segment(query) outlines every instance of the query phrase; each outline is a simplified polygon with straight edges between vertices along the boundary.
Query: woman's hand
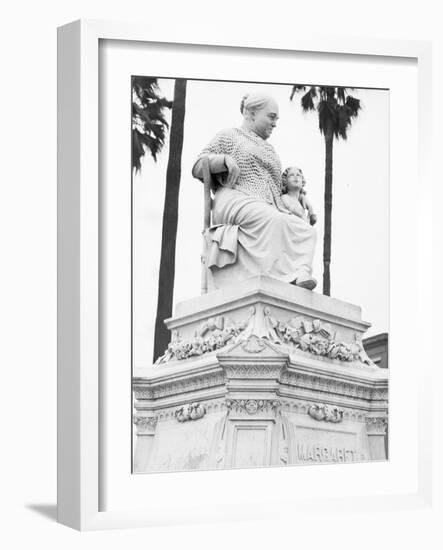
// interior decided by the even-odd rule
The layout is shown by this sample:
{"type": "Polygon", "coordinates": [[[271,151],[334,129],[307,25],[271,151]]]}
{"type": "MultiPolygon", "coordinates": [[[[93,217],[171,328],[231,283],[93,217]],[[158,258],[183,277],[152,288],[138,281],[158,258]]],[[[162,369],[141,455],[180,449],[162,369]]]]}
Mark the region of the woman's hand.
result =
{"type": "Polygon", "coordinates": [[[233,158],[226,154],[224,160],[226,167],[228,171],[228,175],[225,186],[227,187],[233,188],[237,182],[240,172],[240,170],[236,162],[233,158]]]}

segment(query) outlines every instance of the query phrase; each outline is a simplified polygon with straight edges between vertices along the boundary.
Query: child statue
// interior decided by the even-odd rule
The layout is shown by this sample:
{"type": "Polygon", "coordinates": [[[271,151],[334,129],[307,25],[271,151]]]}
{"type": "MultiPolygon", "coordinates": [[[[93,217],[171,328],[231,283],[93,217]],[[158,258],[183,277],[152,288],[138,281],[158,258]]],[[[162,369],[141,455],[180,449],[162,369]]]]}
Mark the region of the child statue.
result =
{"type": "Polygon", "coordinates": [[[317,222],[317,217],[315,213],[311,202],[306,195],[306,189],[305,191],[306,182],[302,170],[294,165],[285,169],[282,174],[282,199],[285,206],[291,213],[304,219],[308,219],[310,224],[313,225],[317,222]]]}

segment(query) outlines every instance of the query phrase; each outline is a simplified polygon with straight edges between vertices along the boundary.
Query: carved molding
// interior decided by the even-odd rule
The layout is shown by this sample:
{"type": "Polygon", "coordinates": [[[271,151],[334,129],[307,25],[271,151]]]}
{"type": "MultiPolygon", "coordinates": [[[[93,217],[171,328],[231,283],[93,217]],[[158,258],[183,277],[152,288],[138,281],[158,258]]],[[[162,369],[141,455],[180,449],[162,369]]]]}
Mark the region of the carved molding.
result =
{"type": "Polygon", "coordinates": [[[263,339],[259,338],[255,335],[251,335],[241,346],[242,349],[248,353],[259,353],[263,351],[265,349],[266,345],[263,339]]]}
{"type": "Polygon", "coordinates": [[[379,388],[375,390],[369,386],[352,382],[348,382],[341,380],[337,380],[322,376],[284,371],[280,379],[281,383],[286,385],[304,389],[317,391],[330,394],[339,395],[370,401],[374,399],[386,401],[388,396],[388,388],[379,388]]]}
{"type": "Polygon", "coordinates": [[[260,377],[273,378],[278,378],[282,370],[282,366],[268,365],[252,365],[248,364],[242,365],[231,365],[223,365],[225,371],[228,378],[256,378],[260,377]]]}
{"type": "Polygon", "coordinates": [[[365,418],[366,426],[368,435],[384,435],[386,432],[388,422],[386,416],[379,416],[377,417],[373,416],[369,416],[365,418]]]}
{"type": "Polygon", "coordinates": [[[159,365],[174,360],[181,360],[200,356],[206,353],[218,350],[241,341],[246,341],[243,350],[252,353],[260,353],[265,347],[263,338],[274,344],[285,344],[293,348],[319,356],[326,357],[344,362],[355,362],[375,366],[364,350],[361,334],[354,332],[354,341],[350,343],[339,341],[335,338],[337,334],[330,324],[317,319],[312,320],[299,316],[292,318],[288,321],[280,321],[273,317],[269,307],[256,311],[255,307],[251,305],[248,318],[238,322],[234,322],[227,317],[223,316],[210,317],[200,325],[192,338],[184,339],[180,336],[178,330],[173,330],[171,340],[164,354],[155,363],[159,365]]]}
{"type": "Polygon", "coordinates": [[[334,423],[340,423],[343,419],[344,409],[336,406],[332,406],[322,403],[317,403],[311,405],[308,410],[308,414],[313,418],[318,421],[324,421],[334,423]]]}
{"type": "Polygon", "coordinates": [[[133,417],[133,423],[137,426],[137,435],[150,435],[154,434],[157,423],[158,420],[156,416],[149,416],[151,417],[137,415],[133,417]]]}
{"type": "Polygon", "coordinates": [[[384,388],[380,389],[378,387],[377,389],[373,389],[371,395],[371,400],[382,401],[387,401],[388,399],[388,388],[384,388]]]}
{"type": "Polygon", "coordinates": [[[175,412],[175,416],[178,422],[185,422],[191,420],[197,420],[201,418],[206,414],[206,410],[205,406],[198,402],[193,402],[195,403],[186,404],[178,408],[175,412]]]}
{"type": "Polygon", "coordinates": [[[164,354],[157,360],[155,364],[162,364],[167,363],[172,360],[181,360],[200,356],[206,353],[221,349],[228,345],[234,344],[246,338],[250,335],[255,314],[255,307],[251,305],[248,318],[238,322],[234,322],[227,317],[223,316],[211,317],[204,321],[195,332],[193,337],[189,339],[182,339],[177,330],[172,330],[172,337],[167,349],[164,354]]]}
{"type": "Polygon", "coordinates": [[[263,413],[274,412],[280,404],[279,400],[271,399],[226,399],[226,405],[229,410],[238,413],[246,413],[249,415],[254,415],[258,413],[263,413]]]}
{"type": "MultiPolygon", "coordinates": [[[[205,409],[205,414],[208,415],[214,413],[226,413],[226,407],[224,398],[218,398],[216,399],[211,399],[197,402],[205,409]]],[[[155,409],[155,414],[159,422],[167,421],[172,420],[176,420],[176,414],[177,410],[182,406],[175,405],[166,407],[161,406],[155,409]]],[[[186,406],[186,403],[182,404],[186,406]]]]}
{"type": "MultiPolygon", "coordinates": [[[[313,405],[312,401],[302,400],[299,399],[293,400],[282,399],[281,402],[281,413],[309,414],[309,408],[313,405]]],[[[368,412],[360,409],[356,409],[349,407],[343,407],[343,421],[347,421],[358,422],[364,423],[368,412]]],[[[329,407],[335,407],[335,405],[329,405],[329,407]]]]}
{"type": "Polygon", "coordinates": [[[134,389],[134,395],[135,399],[139,400],[142,399],[152,399],[154,396],[153,390],[144,386],[134,386],[133,391],[134,389]]]}
{"type": "Polygon", "coordinates": [[[295,348],[319,356],[327,357],[345,362],[358,362],[374,366],[374,364],[367,355],[363,347],[361,336],[359,333],[354,333],[354,342],[350,343],[342,342],[336,340],[336,332],[329,323],[325,323],[318,319],[310,320],[299,316],[292,318],[286,322],[280,321],[271,316],[270,307],[264,308],[264,314],[267,319],[267,324],[273,327],[276,337],[275,341],[290,345],[295,348]]]}
{"type": "Polygon", "coordinates": [[[280,463],[286,465],[288,464],[289,458],[289,449],[287,445],[286,445],[282,447],[280,454],[280,463]]]}
{"type": "Polygon", "coordinates": [[[209,375],[202,375],[173,382],[166,382],[153,388],[153,398],[155,399],[180,394],[187,392],[210,388],[225,384],[225,377],[223,372],[219,372],[217,373],[212,373],[209,375]]]}
{"type": "Polygon", "coordinates": [[[327,395],[335,395],[367,401],[388,401],[388,387],[374,389],[368,385],[355,382],[348,382],[314,374],[291,372],[280,366],[273,364],[268,365],[240,364],[224,364],[222,370],[174,381],[165,381],[149,388],[145,386],[134,386],[135,399],[151,400],[224,385],[227,378],[280,378],[280,384],[308,391],[313,391],[327,395]]]}

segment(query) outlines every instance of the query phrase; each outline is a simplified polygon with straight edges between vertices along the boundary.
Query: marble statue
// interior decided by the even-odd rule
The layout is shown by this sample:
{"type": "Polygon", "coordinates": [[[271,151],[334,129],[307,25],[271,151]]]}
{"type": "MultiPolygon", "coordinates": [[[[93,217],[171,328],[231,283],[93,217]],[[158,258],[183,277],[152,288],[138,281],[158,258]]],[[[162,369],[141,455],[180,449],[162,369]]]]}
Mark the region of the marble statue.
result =
{"type": "Polygon", "coordinates": [[[306,219],[307,215],[311,225],[315,225],[317,218],[311,201],[308,199],[305,187],[306,183],[302,170],[294,165],[285,169],[282,174],[282,199],[287,209],[295,215],[306,219]]]}
{"type": "Polygon", "coordinates": [[[312,290],[317,284],[312,275],[312,265],[316,240],[316,231],[304,216],[296,216],[287,206],[282,196],[282,170],[280,160],[273,146],[267,141],[276,125],[278,118],[278,105],[272,97],[261,94],[249,94],[243,97],[240,108],[243,116],[242,127],[225,129],[218,132],[197,158],[192,170],[193,176],[203,181],[202,158],[208,156],[211,174],[215,180],[212,214],[212,225],[207,232],[207,244],[206,263],[210,273],[209,285],[212,290],[235,284],[255,275],[263,275],[312,290]]]}

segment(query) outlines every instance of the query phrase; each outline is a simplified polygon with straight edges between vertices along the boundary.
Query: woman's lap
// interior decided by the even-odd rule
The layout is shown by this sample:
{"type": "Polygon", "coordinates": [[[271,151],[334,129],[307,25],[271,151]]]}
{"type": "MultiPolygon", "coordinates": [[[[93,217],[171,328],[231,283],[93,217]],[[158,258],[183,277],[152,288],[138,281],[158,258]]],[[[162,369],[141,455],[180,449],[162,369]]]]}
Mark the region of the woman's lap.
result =
{"type": "Polygon", "coordinates": [[[271,205],[261,200],[232,189],[221,189],[215,194],[213,209],[213,223],[218,224],[238,226],[238,256],[235,264],[220,269],[214,268],[212,272],[214,279],[215,287],[219,288],[229,281],[235,282],[248,276],[259,274],[265,274],[287,282],[291,281],[301,274],[311,273],[316,236],[315,231],[306,221],[293,215],[281,212],[271,205]]]}
{"type": "Polygon", "coordinates": [[[232,189],[222,189],[216,193],[213,208],[213,220],[214,224],[219,224],[238,225],[244,232],[250,227],[258,228],[273,225],[277,227],[280,226],[289,228],[291,232],[295,233],[294,238],[301,238],[308,237],[315,233],[315,229],[311,226],[305,220],[294,215],[281,212],[271,205],[262,200],[253,197],[232,189]]]}

